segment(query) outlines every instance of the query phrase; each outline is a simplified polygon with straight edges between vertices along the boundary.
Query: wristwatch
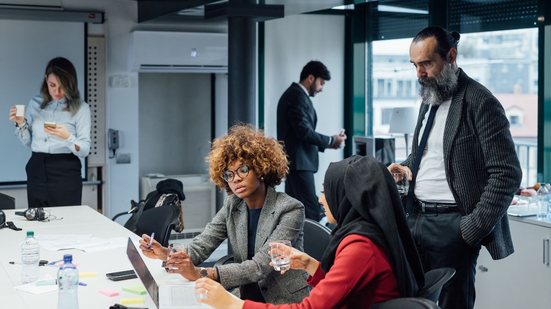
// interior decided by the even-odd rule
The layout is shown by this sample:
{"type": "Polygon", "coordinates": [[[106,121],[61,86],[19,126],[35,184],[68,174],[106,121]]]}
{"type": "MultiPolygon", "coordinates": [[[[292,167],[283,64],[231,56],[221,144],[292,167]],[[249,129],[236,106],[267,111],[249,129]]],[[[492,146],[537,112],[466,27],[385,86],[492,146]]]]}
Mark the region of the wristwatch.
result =
{"type": "Polygon", "coordinates": [[[208,277],[208,273],[207,268],[201,267],[200,269],[200,273],[199,271],[201,277],[208,277]]]}

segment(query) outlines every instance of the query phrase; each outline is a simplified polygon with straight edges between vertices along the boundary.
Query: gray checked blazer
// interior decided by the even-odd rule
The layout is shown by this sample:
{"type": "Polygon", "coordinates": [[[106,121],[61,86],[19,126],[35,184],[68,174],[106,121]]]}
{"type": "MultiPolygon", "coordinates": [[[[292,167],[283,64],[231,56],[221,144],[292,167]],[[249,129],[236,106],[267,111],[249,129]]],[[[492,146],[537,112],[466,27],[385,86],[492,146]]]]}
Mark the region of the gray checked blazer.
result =
{"type": "MultiPolygon", "coordinates": [[[[509,127],[509,122],[499,101],[483,86],[469,77],[459,68],[458,89],[454,93],[446,121],[443,141],[446,179],[454,197],[463,215],[460,224],[461,235],[467,244],[473,246],[484,245],[494,259],[501,259],[514,252],[506,211],[521,181],[522,173],[509,127]]],[[[410,166],[418,149],[419,131],[425,114],[429,106],[424,103],[421,108],[413,141],[412,153],[402,165],[410,166]]]]}
{"type": "Polygon", "coordinates": [[[268,187],[265,201],[259,219],[255,243],[255,254],[251,260],[247,260],[247,248],[248,244],[247,225],[248,216],[246,203],[234,195],[227,196],[223,206],[201,234],[195,237],[189,246],[188,251],[195,265],[199,264],[208,258],[215,249],[227,238],[233,250],[235,263],[217,266],[221,284],[228,289],[251,283],[257,282],[261,292],[266,302],[276,304],[301,302],[309,293],[309,287],[307,283],[307,273],[299,270],[291,270],[282,275],[270,266],[269,247],[269,242],[276,240],[289,240],[294,247],[303,251],[303,226],[305,217],[304,206],[297,200],[281,192],[276,192],[274,188],[268,187]]]}

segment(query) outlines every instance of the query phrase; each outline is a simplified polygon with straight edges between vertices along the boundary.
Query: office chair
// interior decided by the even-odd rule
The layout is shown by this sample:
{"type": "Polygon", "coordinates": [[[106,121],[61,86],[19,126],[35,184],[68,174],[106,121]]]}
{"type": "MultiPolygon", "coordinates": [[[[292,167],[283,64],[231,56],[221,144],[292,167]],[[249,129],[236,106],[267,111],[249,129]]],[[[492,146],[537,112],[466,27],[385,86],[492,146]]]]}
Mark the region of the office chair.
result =
{"type": "Polygon", "coordinates": [[[371,306],[371,309],[430,309],[440,309],[440,307],[434,302],[428,299],[417,297],[405,297],[403,298],[397,298],[380,303],[371,306]]]}
{"type": "Polygon", "coordinates": [[[304,231],[304,252],[311,256],[319,261],[322,259],[325,249],[329,243],[331,237],[331,230],[325,226],[316,221],[309,219],[305,219],[303,231],[304,231]]]}
{"type": "Polygon", "coordinates": [[[163,246],[168,246],[171,230],[173,230],[178,223],[179,213],[175,207],[162,206],[160,207],[156,207],[143,212],[136,225],[136,234],[140,236],[143,234],[151,235],[151,233],[155,232],[154,239],[157,241],[163,246]]]}
{"type": "Polygon", "coordinates": [[[419,297],[425,298],[437,303],[441,293],[443,286],[453,277],[455,273],[455,269],[447,267],[439,268],[433,269],[425,273],[425,285],[421,288],[417,294],[418,298],[419,297]]]}
{"type": "Polygon", "coordinates": [[[5,194],[1,193],[0,194],[0,209],[5,210],[11,209],[15,209],[15,198],[5,194]]]}

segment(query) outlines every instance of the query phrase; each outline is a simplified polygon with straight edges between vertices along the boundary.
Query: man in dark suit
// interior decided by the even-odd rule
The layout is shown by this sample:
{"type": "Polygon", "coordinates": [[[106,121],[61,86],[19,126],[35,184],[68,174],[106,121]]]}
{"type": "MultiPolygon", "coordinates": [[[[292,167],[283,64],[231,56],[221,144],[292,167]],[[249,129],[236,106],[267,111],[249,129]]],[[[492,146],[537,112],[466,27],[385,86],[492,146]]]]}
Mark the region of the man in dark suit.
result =
{"type": "Polygon", "coordinates": [[[506,212],[514,194],[520,184],[522,173],[509,127],[509,122],[499,101],[483,86],[466,75],[456,64],[457,48],[460,36],[458,32],[450,32],[439,27],[427,27],[417,34],[410,45],[410,62],[415,66],[420,87],[420,95],[423,102],[414,134],[412,152],[405,162],[388,166],[390,171],[401,171],[407,174],[411,182],[406,202],[408,221],[426,271],[441,267],[451,267],[456,269],[456,274],[442,291],[439,304],[442,308],[473,308],[475,299],[475,268],[481,245],[485,246],[494,259],[504,258],[514,252],[506,212]]]}
{"type": "Polygon", "coordinates": [[[290,165],[290,172],[286,179],[285,192],[300,201],[304,204],[306,217],[316,221],[320,220],[322,212],[315,190],[314,173],[318,172],[319,151],[323,152],[327,148],[339,148],[346,138],[344,132],[331,136],[324,135],[315,131],[317,122],[317,115],[310,98],[321,92],[326,81],[330,80],[330,73],[324,64],[318,61],[310,61],[304,67],[300,75],[300,82],[291,84],[281,97],[278,103],[277,114],[277,132],[278,140],[283,141],[285,149],[289,157],[290,165]]]}

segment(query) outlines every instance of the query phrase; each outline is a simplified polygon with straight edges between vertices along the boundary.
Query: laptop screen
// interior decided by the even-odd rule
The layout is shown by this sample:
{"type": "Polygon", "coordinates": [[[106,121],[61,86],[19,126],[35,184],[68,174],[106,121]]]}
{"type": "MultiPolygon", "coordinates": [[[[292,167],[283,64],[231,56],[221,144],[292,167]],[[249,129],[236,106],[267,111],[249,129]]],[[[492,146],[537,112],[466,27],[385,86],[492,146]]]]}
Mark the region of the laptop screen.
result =
{"type": "Polygon", "coordinates": [[[153,277],[151,273],[148,269],[136,247],[132,241],[129,236],[127,246],[127,255],[136,273],[140,279],[147,290],[155,305],[159,308],[159,291],[158,286],[153,277]]]}

